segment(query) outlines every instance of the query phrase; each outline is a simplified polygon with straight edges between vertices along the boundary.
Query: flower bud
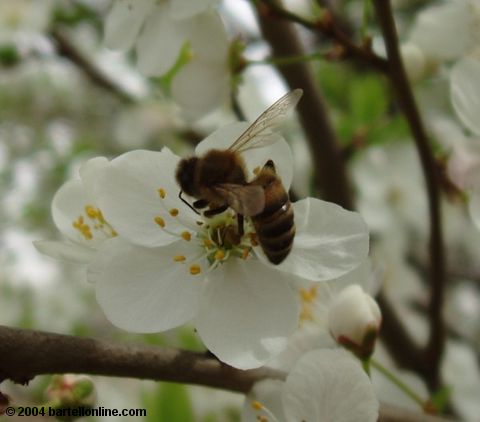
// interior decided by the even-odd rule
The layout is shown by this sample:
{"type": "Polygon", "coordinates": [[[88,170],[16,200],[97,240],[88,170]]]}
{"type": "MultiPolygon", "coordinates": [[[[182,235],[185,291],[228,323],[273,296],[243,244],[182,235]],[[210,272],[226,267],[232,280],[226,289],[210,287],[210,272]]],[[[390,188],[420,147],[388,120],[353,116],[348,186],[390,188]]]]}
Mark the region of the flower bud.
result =
{"type": "Polygon", "coordinates": [[[333,300],[329,308],[328,315],[328,322],[330,332],[336,341],[344,347],[351,351],[361,359],[367,359],[373,352],[376,338],[377,338],[381,323],[381,312],[377,303],[369,294],[365,293],[360,285],[350,285],[341,291],[333,300]]]}
{"type": "Polygon", "coordinates": [[[401,46],[401,52],[405,67],[406,72],[408,76],[411,81],[415,82],[421,79],[425,76],[426,71],[427,67],[427,62],[423,52],[416,44],[408,43],[401,46]]]}
{"type": "Polygon", "coordinates": [[[58,375],[54,376],[46,392],[47,398],[51,405],[55,407],[77,407],[81,406],[88,407],[92,407],[96,401],[96,391],[93,382],[89,377],[82,375],[64,374],[66,375],[58,375]]]}

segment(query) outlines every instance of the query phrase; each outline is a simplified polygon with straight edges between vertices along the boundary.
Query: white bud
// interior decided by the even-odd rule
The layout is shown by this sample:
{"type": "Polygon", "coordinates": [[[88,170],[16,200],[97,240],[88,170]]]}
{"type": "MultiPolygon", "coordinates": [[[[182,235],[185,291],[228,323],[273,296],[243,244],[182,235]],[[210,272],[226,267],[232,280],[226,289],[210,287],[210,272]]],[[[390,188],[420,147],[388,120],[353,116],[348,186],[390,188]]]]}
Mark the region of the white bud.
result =
{"type": "Polygon", "coordinates": [[[357,285],[350,285],[341,291],[333,300],[329,308],[328,315],[329,330],[336,341],[340,344],[353,352],[361,358],[367,358],[372,354],[376,338],[380,328],[382,318],[380,308],[374,299],[368,294],[364,292],[361,286],[357,285]]]}
{"type": "Polygon", "coordinates": [[[425,75],[427,66],[427,62],[425,56],[423,52],[416,44],[410,43],[406,43],[401,46],[401,52],[406,71],[408,76],[410,80],[414,82],[419,80],[425,75]]]}

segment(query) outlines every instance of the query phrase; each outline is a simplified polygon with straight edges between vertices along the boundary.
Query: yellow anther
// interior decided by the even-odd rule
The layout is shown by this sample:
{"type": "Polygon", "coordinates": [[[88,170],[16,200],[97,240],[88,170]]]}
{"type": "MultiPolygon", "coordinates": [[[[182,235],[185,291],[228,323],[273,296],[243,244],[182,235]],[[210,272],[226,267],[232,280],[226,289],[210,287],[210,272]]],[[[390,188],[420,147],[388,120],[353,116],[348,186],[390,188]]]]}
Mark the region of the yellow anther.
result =
{"type": "Polygon", "coordinates": [[[117,237],[118,235],[118,233],[114,230],[112,228],[111,236],[113,237],[117,237]]]}
{"type": "Polygon", "coordinates": [[[268,422],[268,418],[266,416],[260,415],[256,415],[258,416],[256,418],[258,422],[268,422]]]}
{"type": "Polygon", "coordinates": [[[196,275],[200,273],[201,271],[201,267],[199,266],[200,265],[194,264],[190,266],[190,272],[192,275],[196,275]]]}
{"type": "Polygon", "coordinates": [[[85,212],[88,217],[92,219],[96,219],[98,215],[98,213],[97,209],[90,205],[86,205],[88,206],[85,206],[85,212]]]}
{"type": "Polygon", "coordinates": [[[213,242],[209,239],[204,239],[203,243],[205,247],[209,248],[213,246],[213,242]]]}
{"type": "Polygon", "coordinates": [[[159,226],[163,228],[164,226],[165,228],[165,222],[163,218],[159,216],[156,216],[154,219],[154,220],[159,226]]]}
{"type": "Polygon", "coordinates": [[[246,259],[248,257],[249,253],[250,252],[248,248],[244,248],[242,252],[242,259],[246,259]]]}
{"type": "Polygon", "coordinates": [[[186,259],[186,257],[182,255],[178,255],[174,256],[173,260],[176,262],[184,262],[186,259]]]}
{"type": "Polygon", "coordinates": [[[97,208],[97,217],[99,222],[103,224],[107,223],[106,222],[106,220],[105,220],[103,215],[100,209],[97,208]]]}
{"type": "Polygon", "coordinates": [[[218,261],[223,260],[225,257],[225,253],[224,251],[219,249],[219,250],[216,251],[214,255],[214,259],[218,261]]]}
{"type": "Polygon", "coordinates": [[[179,214],[179,210],[175,208],[173,208],[169,210],[170,215],[174,217],[178,215],[179,214]]]}
{"type": "Polygon", "coordinates": [[[185,231],[181,233],[181,236],[184,240],[189,241],[191,240],[191,233],[187,231],[185,231]]]}
{"type": "Polygon", "coordinates": [[[262,410],[264,406],[263,405],[263,404],[258,401],[254,400],[256,401],[252,401],[251,405],[253,409],[258,410],[262,410]]]}
{"type": "Polygon", "coordinates": [[[312,303],[317,296],[317,288],[313,286],[309,290],[302,288],[300,290],[301,299],[305,302],[312,303]]]}
{"type": "Polygon", "coordinates": [[[258,242],[256,233],[251,233],[249,234],[251,245],[254,246],[258,246],[259,243],[258,242]]]}
{"type": "Polygon", "coordinates": [[[254,168],[253,171],[254,175],[258,175],[260,172],[260,167],[258,166],[254,168]]]}
{"type": "Polygon", "coordinates": [[[161,199],[164,199],[166,195],[166,191],[162,188],[159,188],[158,191],[159,195],[161,199]]]}

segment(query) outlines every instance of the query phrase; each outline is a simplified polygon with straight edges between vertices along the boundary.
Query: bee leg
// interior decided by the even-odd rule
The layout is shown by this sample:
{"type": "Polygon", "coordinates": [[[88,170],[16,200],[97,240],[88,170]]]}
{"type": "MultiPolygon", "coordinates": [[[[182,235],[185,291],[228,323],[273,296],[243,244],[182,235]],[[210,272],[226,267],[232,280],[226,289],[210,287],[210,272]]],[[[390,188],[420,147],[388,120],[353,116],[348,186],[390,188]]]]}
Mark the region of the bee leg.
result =
{"type": "Polygon", "coordinates": [[[200,215],[200,213],[187,201],[182,197],[182,192],[180,189],[178,197],[184,203],[197,214],[200,215]]]}
{"type": "Polygon", "coordinates": [[[221,213],[225,211],[229,207],[228,204],[215,208],[211,209],[210,209],[204,212],[203,215],[208,218],[221,213]]]}
{"type": "Polygon", "coordinates": [[[238,234],[240,237],[241,238],[244,234],[244,217],[242,214],[238,214],[237,212],[237,228],[238,234]]]}
{"type": "Polygon", "coordinates": [[[198,200],[193,203],[193,207],[198,208],[196,209],[206,208],[208,205],[208,201],[204,200],[205,199],[201,199],[199,200],[198,200]]]}
{"type": "Polygon", "coordinates": [[[272,170],[275,174],[276,172],[276,168],[274,163],[273,160],[270,159],[265,163],[264,168],[266,168],[272,170]]]}

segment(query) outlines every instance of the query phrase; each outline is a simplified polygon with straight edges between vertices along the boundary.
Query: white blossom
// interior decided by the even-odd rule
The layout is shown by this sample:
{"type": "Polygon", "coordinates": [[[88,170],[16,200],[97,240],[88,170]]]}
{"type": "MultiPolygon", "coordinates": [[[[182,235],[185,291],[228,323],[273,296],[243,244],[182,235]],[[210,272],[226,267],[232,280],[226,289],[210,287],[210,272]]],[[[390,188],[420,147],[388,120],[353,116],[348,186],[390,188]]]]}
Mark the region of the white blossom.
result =
{"type": "MultiPolygon", "coordinates": [[[[288,336],[296,329],[299,311],[297,297],[290,284],[296,280],[323,281],[341,276],[359,265],[368,252],[368,236],[365,224],[358,214],[347,211],[335,205],[311,197],[293,204],[297,231],[291,253],[282,264],[269,264],[256,241],[253,227],[247,218],[244,235],[238,245],[221,245],[218,233],[235,228],[236,221],[230,210],[210,220],[197,215],[178,198],[179,188],[173,176],[180,159],[165,147],[161,152],[132,151],[113,160],[98,174],[96,190],[99,207],[120,236],[103,243],[90,268],[90,279],[95,282],[97,300],[111,322],[124,329],[136,332],[158,332],[178,326],[192,320],[205,345],[224,362],[240,368],[251,368],[261,365],[285,348],[288,336]]],[[[250,178],[254,169],[272,158],[286,190],[290,186],[292,175],[290,150],[285,140],[281,139],[272,146],[254,149],[243,154],[250,178]]],[[[234,123],[218,130],[197,146],[196,155],[212,148],[227,148],[249,125],[245,123],[234,123]]]]}
{"type": "Polygon", "coordinates": [[[184,110],[187,116],[196,119],[219,107],[228,96],[230,79],[228,65],[229,42],[224,25],[218,13],[212,10],[219,0],[198,0],[194,1],[178,0],[163,0],[159,2],[152,0],[115,0],[105,22],[105,44],[112,49],[127,50],[135,46],[138,69],[147,76],[163,75],[172,69],[179,59],[182,48],[188,45],[190,51],[189,60],[177,70],[172,82],[172,97],[184,110]]]}
{"type": "Polygon", "coordinates": [[[84,264],[90,262],[99,247],[105,240],[117,236],[116,232],[103,215],[96,205],[94,197],[94,187],[99,169],[106,165],[108,161],[105,157],[97,157],[86,162],[80,169],[80,177],[66,182],[56,193],[52,202],[52,216],[55,224],[66,240],[35,241],[34,244],[39,251],[54,258],[66,260],[84,264]]]}
{"type": "Polygon", "coordinates": [[[309,352],[300,359],[288,375],[285,382],[269,380],[256,384],[246,399],[242,413],[242,422],[249,422],[265,420],[278,422],[297,421],[334,421],[338,422],[377,421],[379,405],[370,380],[361,367],[349,353],[339,349],[333,350],[320,349],[309,352]]]}

